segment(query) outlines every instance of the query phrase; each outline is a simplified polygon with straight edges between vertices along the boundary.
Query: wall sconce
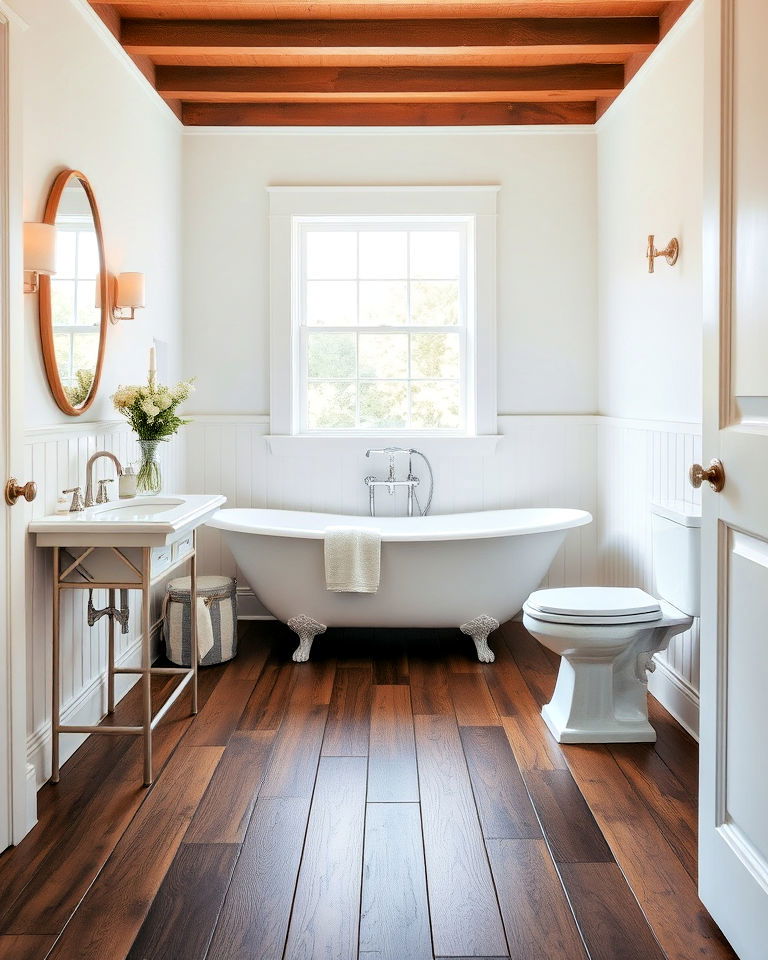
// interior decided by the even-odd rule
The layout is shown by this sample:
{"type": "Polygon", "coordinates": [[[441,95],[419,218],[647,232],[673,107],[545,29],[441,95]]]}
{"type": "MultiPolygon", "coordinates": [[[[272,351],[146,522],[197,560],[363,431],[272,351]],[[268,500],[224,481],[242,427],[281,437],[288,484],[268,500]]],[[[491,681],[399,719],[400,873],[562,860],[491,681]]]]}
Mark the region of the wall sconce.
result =
{"type": "Polygon", "coordinates": [[[648,244],[646,256],[648,261],[648,272],[652,274],[655,272],[654,268],[655,258],[663,256],[671,267],[676,263],[679,255],[679,243],[676,238],[672,238],[664,249],[657,250],[654,243],[655,235],[648,235],[648,244]]]}
{"type": "Polygon", "coordinates": [[[55,273],[56,226],[52,224],[32,222],[25,222],[23,228],[24,276],[24,293],[37,293],[39,289],[39,275],[51,276],[55,273]]]}
{"type": "MultiPolygon", "coordinates": [[[[143,273],[133,272],[125,272],[115,276],[108,273],[107,284],[110,309],[110,317],[112,324],[116,324],[123,319],[135,319],[135,310],[145,306],[145,277],[143,273]]],[[[96,285],[96,308],[101,307],[101,294],[100,285],[96,285]]]]}

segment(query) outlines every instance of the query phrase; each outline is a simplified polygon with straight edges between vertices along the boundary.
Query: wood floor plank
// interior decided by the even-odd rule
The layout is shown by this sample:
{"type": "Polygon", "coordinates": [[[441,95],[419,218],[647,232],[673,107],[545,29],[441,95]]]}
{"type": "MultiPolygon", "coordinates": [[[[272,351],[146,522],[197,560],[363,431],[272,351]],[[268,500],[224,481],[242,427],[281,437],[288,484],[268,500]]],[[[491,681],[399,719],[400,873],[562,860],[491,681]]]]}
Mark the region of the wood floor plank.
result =
{"type": "Polygon", "coordinates": [[[482,956],[506,955],[507,947],[461,741],[455,721],[445,717],[416,716],[415,725],[429,896],[430,900],[434,950],[437,956],[477,955],[482,956]]]}
{"type": "Polygon", "coordinates": [[[613,860],[613,856],[589,808],[570,771],[566,770],[542,771],[530,770],[525,773],[526,783],[532,800],[556,863],[567,862],[609,862],[613,860]]]}
{"type": "Polygon", "coordinates": [[[45,960],[56,937],[41,935],[0,935],[0,960],[45,960]]]}
{"type": "Polygon", "coordinates": [[[237,655],[233,660],[227,663],[226,678],[231,679],[256,681],[261,674],[267,661],[271,654],[274,633],[273,624],[261,624],[258,632],[250,626],[239,634],[237,655]]]}
{"type": "Polygon", "coordinates": [[[185,746],[225,746],[237,726],[246,704],[255,684],[255,680],[228,679],[225,675],[217,685],[208,701],[199,713],[184,740],[185,746]]]}
{"type": "Polygon", "coordinates": [[[504,640],[509,647],[539,707],[549,702],[554,692],[557,670],[544,653],[544,648],[525,629],[521,623],[512,621],[504,625],[504,640]]]}
{"type": "Polygon", "coordinates": [[[698,827],[697,804],[664,762],[651,744],[612,744],[609,749],[620,768],[639,796],[643,799],[692,879],[697,882],[697,845],[698,827]]]}
{"type": "Polygon", "coordinates": [[[231,736],[206,792],[197,809],[184,839],[184,843],[225,844],[241,844],[264,777],[275,735],[270,731],[237,731],[231,736]]]}
{"type": "MultiPolygon", "coordinates": [[[[566,896],[544,839],[499,839],[487,841],[487,846],[512,960],[587,960],[584,946],[566,896]]],[[[616,954],[614,960],[622,955],[616,954]]]]}
{"type": "Polygon", "coordinates": [[[366,759],[361,757],[323,757],[320,761],[286,946],[284,960],[305,960],[312,957],[354,958],[357,954],[359,938],[359,918],[366,795],[366,759]]]}
{"type": "Polygon", "coordinates": [[[372,632],[369,640],[372,656],[373,678],[374,684],[390,685],[409,684],[409,665],[403,630],[384,630],[380,629],[372,632]]]}
{"type": "Polygon", "coordinates": [[[432,951],[421,823],[419,805],[414,803],[369,803],[366,810],[365,845],[360,932],[360,957],[381,960],[432,960],[432,951]]]}
{"type": "MultiPolygon", "coordinates": [[[[567,769],[567,764],[558,743],[551,734],[539,714],[535,709],[527,713],[521,712],[511,717],[502,717],[502,725],[515,755],[516,760],[521,771],[567,769]]],[[[530,698],[530,693],[526,691],[526,696],[530,698]]]]}
{"type": "MultiPolygon", "coordinates": [[[[620,957],[624,960],[665,960],[665,955],[655,938],[621,871],[615,863],[566,863],[559,868],[579,925],[588,947],[591,960],[615,960],[620,957]]],[[[697,954],[691,951],[689,958],[697,954]]]]}
{"type": "Polygon", "coordinates": [[[275,658],[270,657],[256,683],[238,723],[238,730],[277,730],[285,714],[295,676],[293,665],[275,658]]]}
{"type": "Polygon", "coordinates": [[[488,726],[500,724],[500,719],[493,700],[486,684],[483,674],[479,673],[452,673],[449,680],[450,689],[459,725],[464,726],[488,726]]]}
{"type": "Polygon", "coordinates": [[[221,747],[191,747],[179,746],[117,845],[51,952],[51,960],[102,960],[107,956],[116,960],[126,956],[190,822],[195,809],[210,780],[223,751],[221,747]]]}
{"type": "Polygon", "coordinates": [[[693,798],[697,800],[699,791],[698,768],[698,744],[672,717],[653,696],[648,696],[649,718],[657,733],[655,750],[693,798]]]}
{"type": "Polygon", "coordinates": [[[323,756],[367,756],[370,724],[371,698],[371,666],[360,668],[337,668],[321,752],[323,756]]]}
{"type": "Polygon", "coordinates": [[[690,956],[702,956],[711,960],[732,959],[735,955],[699,900],[695,884],[677,857],[646,805],[638,796],[606,748],[601,745],[570,745],[563,749],[573,775],[614,855],[619,866],[629,882],[657,938],[670,960],[690,960],[690,956]]]}
{"type": "Polygon", "coordinates": [[[240,848],[238,844],[181,844],[128,955],[127,960],[179,960],[204,960],[240,848]]]}
{"type": "Polygon", "coordinates": [[[260,798],[257,802],[222,908],[206,960],[281,960],[286,939],[310,805],[309,799],[285,798],[260,798]]]}
{"type": "Polygon", "coordinates": [[[368,801],[373,802],[419,802],[418,777],[409,687],[402,685],[374,685],[373,690],[371,711],[368,780],[368,801]]]}
{"type": "Polygon", "coordinates": [[[494,701],[496,709],[500,716],[516,716],[520,711],[519,699],[516,692],[520,689],[527,689],[523,678],[506,643],[500,641],[496,646],[496,660],[491,664],[483,664],[482,671],[488,688],[494,701]]]}
{"type": "Polygon", "coordinates": [[[486,838],[540,838],[542,834],[538,819],[504,731],[499,726],[481,727],[462,727],[460,733],[483,833],[486,838]]]}
{"type": "Polygon", "coordinates": [[[448,682],[448,672],[434,631],[432,637],[419,643],[415,648],[409,648],[409,668],[410,686],[413,714],[439,715],[454,716],[454,709],[448,682]]]}

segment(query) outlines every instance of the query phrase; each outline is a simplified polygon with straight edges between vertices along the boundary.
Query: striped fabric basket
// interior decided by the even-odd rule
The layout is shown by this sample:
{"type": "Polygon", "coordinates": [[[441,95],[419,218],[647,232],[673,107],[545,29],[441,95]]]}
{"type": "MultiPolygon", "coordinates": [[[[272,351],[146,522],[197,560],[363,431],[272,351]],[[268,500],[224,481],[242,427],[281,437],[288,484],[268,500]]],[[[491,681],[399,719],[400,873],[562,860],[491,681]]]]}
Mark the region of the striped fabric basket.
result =
{"type": "MultiPolygon", "coordinates": [[[[237,654],[237,583],[233,578],[221,576],[197,576],[197,623],[199,662],[201,666],[215,665],[231,659],[237,654]]],[[[163,628],[167,656],[170,661],[181,666],[190,666],[190,577],[175,578],[168,583],[163,612],[163,628]]]]}

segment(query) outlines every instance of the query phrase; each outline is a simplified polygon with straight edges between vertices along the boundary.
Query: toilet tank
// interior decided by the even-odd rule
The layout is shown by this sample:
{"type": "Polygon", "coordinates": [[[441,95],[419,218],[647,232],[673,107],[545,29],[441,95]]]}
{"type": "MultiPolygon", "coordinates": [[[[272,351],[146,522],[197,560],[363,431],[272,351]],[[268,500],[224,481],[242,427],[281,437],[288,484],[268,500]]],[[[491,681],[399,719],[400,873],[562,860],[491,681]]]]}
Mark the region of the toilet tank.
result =
{"type": "Polygon", "coordinates": [[[700,563],[701,507],[682,501],[663,501],[651,504],[652,520],[652,544],[656,594],[684,613],[693,616],[700,616],[700,563]]]}

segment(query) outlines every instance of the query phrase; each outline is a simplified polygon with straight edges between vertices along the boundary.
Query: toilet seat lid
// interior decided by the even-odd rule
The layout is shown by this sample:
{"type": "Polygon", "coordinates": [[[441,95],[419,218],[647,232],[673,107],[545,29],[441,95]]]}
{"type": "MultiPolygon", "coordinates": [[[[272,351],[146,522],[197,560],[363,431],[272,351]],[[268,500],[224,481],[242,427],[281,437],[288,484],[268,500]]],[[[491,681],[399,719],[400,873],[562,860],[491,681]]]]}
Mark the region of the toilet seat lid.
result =
{"type": "Polygon", "coordinates": [[[530,595],[525,606],[532,616],[541,615],[541,619],[571,622],[599,624],[645,622],[661,619],[662,611],[657,599],[637,588],[607,587],[576,587],[538,590],[530,595]]]}

